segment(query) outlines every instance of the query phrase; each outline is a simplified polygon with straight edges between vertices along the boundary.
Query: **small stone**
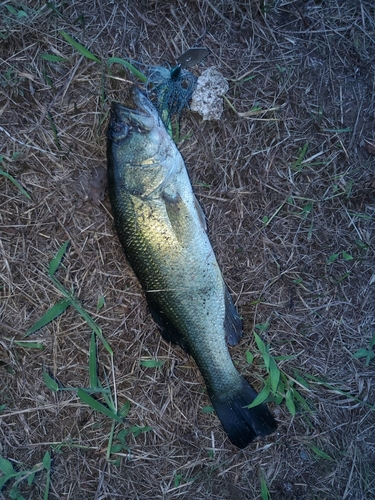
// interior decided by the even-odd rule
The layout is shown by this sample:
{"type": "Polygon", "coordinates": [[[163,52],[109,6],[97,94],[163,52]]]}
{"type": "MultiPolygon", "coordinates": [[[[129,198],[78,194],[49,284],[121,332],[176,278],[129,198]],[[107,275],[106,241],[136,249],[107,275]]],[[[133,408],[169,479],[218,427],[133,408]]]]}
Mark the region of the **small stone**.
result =
{"type": "Polygon", "coordinates": [[[230,89],[227,81],[221,73],[214,67],[210,67],[202,73],[197,82],[196,88],[193,94],[190,108],[191,110],[199,113],[203,118],[203,120],[220,120],[223,110],[223,101],[222,96],[230,89]]]}

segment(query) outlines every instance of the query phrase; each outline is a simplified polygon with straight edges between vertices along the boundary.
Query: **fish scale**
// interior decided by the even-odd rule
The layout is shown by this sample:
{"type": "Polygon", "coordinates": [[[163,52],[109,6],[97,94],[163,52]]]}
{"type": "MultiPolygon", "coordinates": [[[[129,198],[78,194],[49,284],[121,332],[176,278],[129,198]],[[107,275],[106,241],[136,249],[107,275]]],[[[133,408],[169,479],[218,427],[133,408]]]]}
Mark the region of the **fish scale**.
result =
{"type": "Polygon", "coordinates": [[[135,109],[128,109],[118,103],[113,103],[107,135],[108,187],[117,233],[125,254],[142,285],[152,316],[165,339],[179,345],[193,357],[205,381],[208,394],[222,424],[230,439],[237,447],[244,448],[257,436],[271,434],[276,428],[276,423],[266,406],[262,404],[250,409],[246,408],[254,399],[257,394],[235,368],[226,343],[235,344],[242,335],[241,321],[223,279],[206,231],[203,213],[194,195],[184,161],[151,102],[134,86],[132,93],[135,109]]]}

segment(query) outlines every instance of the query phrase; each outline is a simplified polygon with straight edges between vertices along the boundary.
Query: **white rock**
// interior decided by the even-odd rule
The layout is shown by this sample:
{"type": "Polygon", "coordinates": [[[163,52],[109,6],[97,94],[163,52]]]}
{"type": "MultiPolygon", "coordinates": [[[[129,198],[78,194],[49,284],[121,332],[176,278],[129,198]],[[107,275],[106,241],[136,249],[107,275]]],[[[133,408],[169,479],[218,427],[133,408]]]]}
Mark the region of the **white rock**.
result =
{"type": "Polygon", "coordinates": [[[207,68],[198,79],[195,91],[194,91],[190,107],[191,110],[199,113],[203,118],[203,120],[220,120],[223,110],[223,101],[222,96],[228,91],[229,87],[227,80],[224,77],[215,67],[207,68]]]}

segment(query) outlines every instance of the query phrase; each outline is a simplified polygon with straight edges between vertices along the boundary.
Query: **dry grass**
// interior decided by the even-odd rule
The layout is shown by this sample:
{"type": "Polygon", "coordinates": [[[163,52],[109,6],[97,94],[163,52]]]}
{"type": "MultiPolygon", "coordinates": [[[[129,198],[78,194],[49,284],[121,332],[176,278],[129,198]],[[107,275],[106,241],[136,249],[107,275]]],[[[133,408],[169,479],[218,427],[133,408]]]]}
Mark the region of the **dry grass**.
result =
{"type": "MultiPolygon", "coordinates": [[[[3,3],[0,12],[4,36],[1,42],[0,112],[2,168],[20,181],[33,198],[29,202],[10,181],[1,176],[1,329],[0,346],[1,402],[7,406],[0,414],[0,454],[20,469],[32,469],[49,449],[53,459],[49,498],[80,499],[260,499],[260,478],[265,477],[272,499],[375,499],[374,359],[368,366],[352,354],[368,345],[374,330],[374,157],[365,141],[375,143],[374,112],[375,8],[371,0],[282,1],[266,2],[207,1],[139,2],[77,0],[53,3],[61,16],[40,1],[3,3]],[[81,56],[58,34],[63,29],[104,60],[113,55],[152,64],[165,64],[197,42],[211,48],[212,54],[202,66],[216,65],[231,82],[228,99],[240,114],[259,106],[265,112],[243,117],[227,106],[221,123],[208,123],[188,112],[181,120],[181,135],[193,134],[179,145],[208,220],[212,243],[244,320],[244,338],[231,352],[240,369],[260,390],[265,373],[259,361],[254,369],[245,362],[245,351],[254,349],[252,330],[256,324],[270,323],[263,336],[276,356],[296,356],[278,365],[292,377],[297,369],[327,383],[310,382],[310,389],[299,389],[315,410],[298,412],[293,419],[284,405],[271,405],[279,422],[278,433],[239,452],[230,444],[216,417],[200,410],[209,403],[199,372],[183,351],[164,343],[151,319],[140,288],[120,249],[114,230],[108,199],[97,205],[88,200],[84,188],[95,169],[105,166],[105,129],[110,100],[122,99],[128,84],[107,77],[106,67],[81,56]],[[42,381],[43,365],[66,387],[88,387],[89,327],[73,308],[31,337],[45,345],[43,351],[16,346],[26,330],[61,297],[44,270],[52,257],[67,238],[72,243],[58,276],[100,325],[115,354],[113,365],[104,348],[99,347],[100,377],[113,368],[119,406],[128,400],[132,405],[125,425],[150,425],[154,430],[128,440],[131,452],[111,455],[118,465],[105,461],[111,420],[82,404],[75,392],[51,392],[42,381]],[[166,361],[160,369],[144,368],[138,361],[151,358],[166,361]],[[66,62],[50,63],[39,57],[46,53],[64,56],[66,62]],[[7,8],[8,4],[28,14],[17,18],[7,8]],[[315,455],[313,446],[329,455],[331,460],[315,455]],[[97,300],[104,294],[106,306],[97,311],[97,300]],[[326,261],[337,252],[339,257],[330,264],[326,261]]],[[[22,481],[20,488],[26,498],[43,498],[46,477],[40,471],[31,486],[22,481]]],[[[129,78],[119,67],[113,67],[114,77],[129,78]]],[[[0,494],[6,499],[12,482],[0,494]]]]}

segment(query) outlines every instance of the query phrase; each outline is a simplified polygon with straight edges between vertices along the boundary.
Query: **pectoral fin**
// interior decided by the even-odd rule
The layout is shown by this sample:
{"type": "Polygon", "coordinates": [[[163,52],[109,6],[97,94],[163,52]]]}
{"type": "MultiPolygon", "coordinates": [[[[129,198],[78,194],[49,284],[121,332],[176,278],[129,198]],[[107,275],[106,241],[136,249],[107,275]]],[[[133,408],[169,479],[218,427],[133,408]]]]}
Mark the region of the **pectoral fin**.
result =
{"type": "Polygon", "coordinates": [[[206,219],[205,215],[196,197],[194,195],[194,200],[196,211],[197,209],[198,216],[203,228],[207,233],[207,228],[206,219]]]}
{"type": "Polygon", "coordinates": [[[188,208],[178,192],[171,192],[165,189],[162,195],[165,205],[166,212],[174,234],[183,247],[187,244],[190,238],[191,224],[191,214],[189,214],[188,208]]]}
{"type": "Polygon", "coordinates": [[[152,316],[155,322],[158,326],[160,330],[161,334],[165,340],[174,344],[178,345],[187,351],[187,347],[177,329],[169,317],[161,308],[159,303],[153,299],[152,294],[148,293],[146,295],[148,305],[152,316]]]}

